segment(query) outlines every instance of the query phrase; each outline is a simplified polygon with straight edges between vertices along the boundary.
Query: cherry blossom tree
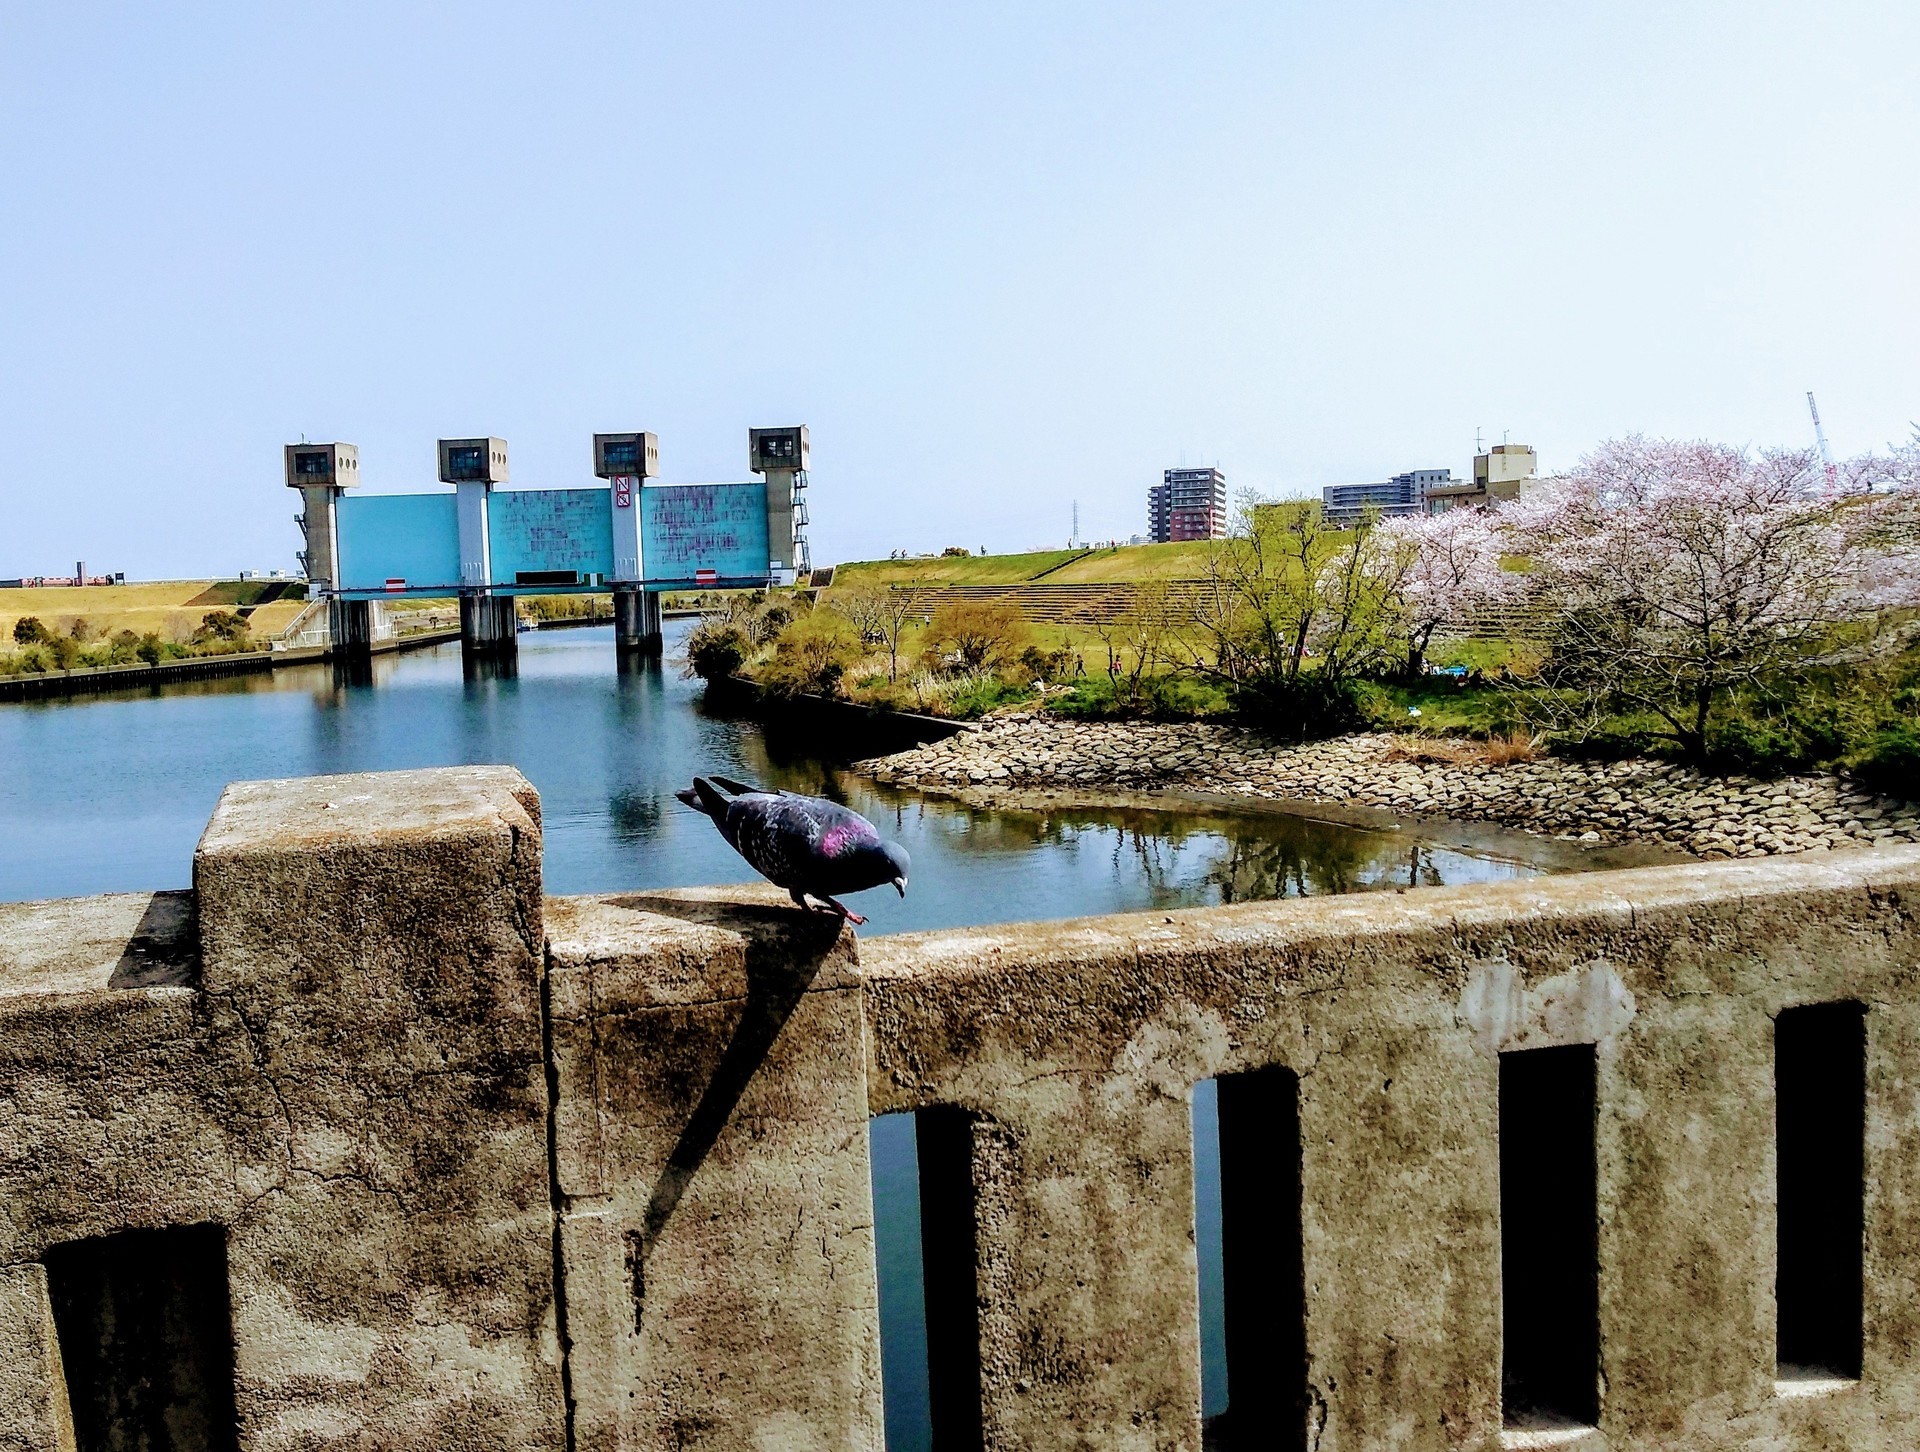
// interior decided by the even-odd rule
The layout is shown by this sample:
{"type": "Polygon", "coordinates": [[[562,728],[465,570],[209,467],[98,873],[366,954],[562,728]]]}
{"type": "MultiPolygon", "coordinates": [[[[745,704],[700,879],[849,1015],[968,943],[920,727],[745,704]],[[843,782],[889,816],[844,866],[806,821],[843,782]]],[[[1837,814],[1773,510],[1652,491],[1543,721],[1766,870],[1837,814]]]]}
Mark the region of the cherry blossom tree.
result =
{"type": "MultiPolygon", "coordinates": [[[[1603,444],[1569,473],[1493,515],[1503,551],[1527,562],[1513,581],[1549,622],[1550,650],[1542,681],[1564,727],[1624,709],[1650,713],[1689,757],[1704,756],[1713,712],[1733,691],[1777,689],[1838,622],[1898,601],[1912,587],[1892,565],[1907,553],[1895,515],[1912,501],[1904,484],[1883,492],[1834,491],[1811,451],[1751,451],[1703,442],[1677,442],[1633,436],[1603,444]]],[[[1849,478],[1862,478],[1869,467],[1850,460],[1849,478]]]]}
{"type": "Polygon", "coordinates": [[[1396,601],[1399,629],[1405,643],[1405,672],[1414,677],[1423,674],[1427,653],[1436,634],[1454,633],[1467,627],[1476,614],[1503,605],[1515,596],[1516,577],[1501,569],[1501,535],[1489,510],[1453,509],[1445,512],[1389,519],[1379,527],[1378,545],[1394,563],[1396,601]]]}

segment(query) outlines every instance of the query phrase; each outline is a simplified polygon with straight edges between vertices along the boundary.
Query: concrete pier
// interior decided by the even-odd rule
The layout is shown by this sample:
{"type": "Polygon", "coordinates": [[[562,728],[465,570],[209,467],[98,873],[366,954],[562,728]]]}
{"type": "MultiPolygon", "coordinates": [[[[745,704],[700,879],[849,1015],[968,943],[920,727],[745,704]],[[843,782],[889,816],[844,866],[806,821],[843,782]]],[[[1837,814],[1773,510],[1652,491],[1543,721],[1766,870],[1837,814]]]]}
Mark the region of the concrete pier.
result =
{"type": "Polygon", "coordinates": [[[513,598],[478,592],[463,592],[460,599],[461,639],[463,659],[509,655],[517,652],[517,617],[513,598]]]}
{"type": "Polygon", "coordinates": [[[621,653],[661,654],[663,650],[662,617],[659,594],[638,588],[622,587],[613,592],[616,644],[621,653]]]}
{"type": "Polygon", "coordinates": [[[377,604],[372,601],[334,598],[328,604],[329,632],[337,659],[366,661],[370,658],[379,622],[377,604]]]}

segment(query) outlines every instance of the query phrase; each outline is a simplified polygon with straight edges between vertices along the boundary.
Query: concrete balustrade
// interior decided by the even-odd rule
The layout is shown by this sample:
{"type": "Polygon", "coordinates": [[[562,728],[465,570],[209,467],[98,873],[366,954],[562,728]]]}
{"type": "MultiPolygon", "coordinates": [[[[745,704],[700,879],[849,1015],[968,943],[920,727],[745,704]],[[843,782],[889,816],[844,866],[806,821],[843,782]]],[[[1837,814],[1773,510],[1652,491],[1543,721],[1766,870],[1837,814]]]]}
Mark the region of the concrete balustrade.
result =
{"type": "MultiPolygon", "coordinates": [[[[195,890],[0,907],[0,1448],[98,1445],[102,1422],[145,1414],[128,1386],[162,1387],[202,1419],[225,1407],[241,1448],[880,1448],[883,1422],[868,1119],[924,1110],[923,1172],[958,1190],[932,1205],[928,1257],[971,1278],[974,1296],[935,1298],[936,1332],[973,1337],[935,1376],[992,1448],[1188,1449],[1203,1442],[1190,1095],[1197,1081],[1279,1065],[1298,1075],[1298,1145],[1277,1130],[1263,1152],[1298,1168],[1300,1294],[1304,1363],[1272,1365],[1265,1445],[1319,1449],[1896,1449],[1920,1442],[1920,922],[1920,848],[1825,855],[868,939],[756,887],[548,900],[541,891],[539,801],[511,770],[470,769],[235,785],[224,798],[195,858],[195,890]],[[1592,1045],[1598,1416],[1591,1426],[1509,1426],[1503,1399],[1502,1053],[1592,1045]],[[1775,1018],[1784,1007],[1849,1000],[1865,1005],[1864,1289],[1859,1375],[1787,1374],[1776,1365],[1775,1018]],[[150,1267],[185,1312],[135,1344],[102,1328],[146,1312],[150,1267]]],[[[1507,1215],[1532,1191],[1509,1144],[1507,1215]]]]}

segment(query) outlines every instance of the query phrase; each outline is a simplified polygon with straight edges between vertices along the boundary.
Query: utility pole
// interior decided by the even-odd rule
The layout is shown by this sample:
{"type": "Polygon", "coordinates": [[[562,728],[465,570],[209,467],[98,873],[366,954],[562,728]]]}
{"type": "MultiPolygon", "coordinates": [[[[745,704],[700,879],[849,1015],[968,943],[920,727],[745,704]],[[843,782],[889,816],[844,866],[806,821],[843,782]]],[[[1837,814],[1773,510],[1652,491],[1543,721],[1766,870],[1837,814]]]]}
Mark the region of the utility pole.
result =
{"type": "Polygon", "coordinates": [[[1813,393],[1809,390],[1806,395],[1815,431],[1817,447],[1829,492],[1837,492],[1838,486],[1837,470],[1819,414],[1813,393]]]}

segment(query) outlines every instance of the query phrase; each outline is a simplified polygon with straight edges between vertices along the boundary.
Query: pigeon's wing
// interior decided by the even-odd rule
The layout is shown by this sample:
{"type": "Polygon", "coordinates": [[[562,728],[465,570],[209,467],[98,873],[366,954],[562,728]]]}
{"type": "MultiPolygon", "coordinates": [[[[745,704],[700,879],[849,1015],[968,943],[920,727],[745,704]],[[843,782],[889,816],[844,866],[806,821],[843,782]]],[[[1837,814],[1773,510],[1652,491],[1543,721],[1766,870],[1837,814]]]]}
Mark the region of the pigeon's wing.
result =
{"type": "Polygon", "coordinates": [[[752,794],[773,794],[760,787],[749,785],[717,775],[712,775],[708,779],[730,794],[736,796],[752,794]]]}
{"type": "Polygon", "coordinates": [[[749,864],[779,886],[805,888],[818,874],[814,869],[820,840],[827,828],[813,809],[813,799],[782,794],[754,793],[736,798],[728,807],[727,824],[733,843],[749,864]]]}

